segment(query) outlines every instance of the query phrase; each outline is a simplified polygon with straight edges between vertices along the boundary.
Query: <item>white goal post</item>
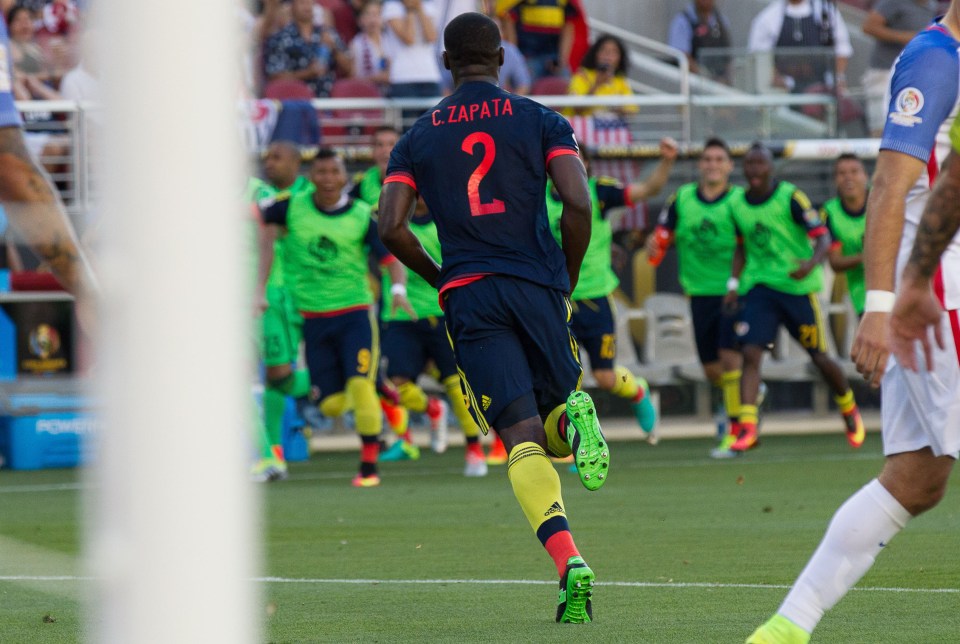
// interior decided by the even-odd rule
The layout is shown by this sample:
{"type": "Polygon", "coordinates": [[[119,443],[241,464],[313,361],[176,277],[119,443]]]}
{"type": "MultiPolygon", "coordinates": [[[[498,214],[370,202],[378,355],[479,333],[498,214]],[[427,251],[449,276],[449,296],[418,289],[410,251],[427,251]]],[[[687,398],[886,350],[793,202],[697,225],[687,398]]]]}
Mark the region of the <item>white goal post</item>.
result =
{"type": "Polygon", "coordinates": [[[102,54],[105,120],[98,176],[103,177],[103,252],[98,262],[102,293],[96,377],[104,419],[87,508],[87,564],[97,590],[87,624],[88,640],[121,643],[257,642],[253,493],[247,478],[251,413],[249,366],[252,306],[246,293],[249,259],[242,257],[244,227],[238,206],[244,179],[236,116],[240,53],[238,3],[234,0],[98,0],[95,9],[102,54]]]}

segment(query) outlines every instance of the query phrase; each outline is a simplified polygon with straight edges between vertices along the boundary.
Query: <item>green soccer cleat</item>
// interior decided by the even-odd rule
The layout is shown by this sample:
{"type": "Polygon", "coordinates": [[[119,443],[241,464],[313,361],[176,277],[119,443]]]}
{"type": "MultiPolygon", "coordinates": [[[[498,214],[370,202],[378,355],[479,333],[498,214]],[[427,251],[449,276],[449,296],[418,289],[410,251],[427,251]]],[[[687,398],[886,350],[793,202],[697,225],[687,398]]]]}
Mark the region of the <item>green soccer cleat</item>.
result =
{"type": "Polygon", "coordinates": [[[607,479],[610,459],[608,445],[603,435],[592,399],[585,391],[574,391],[567,398],[566,414],[569,422],[567,428],[567,441],[570,446],[581,482],[589,490],[594,491],[603,486],[607,479]]]}
{"type": "Polygon", "coordinates": [[[556,622],[563,623],[588,623],[592,621],[592,605],[591,600],[595,576],[593,572],[579,555],[568,560],[564,574],[560,581],[556,622]]]}
{"type": "Polygon", "coordinates": [[[746,644],[808,644],[811,635],[782,615],[777,614],[761,626],[746,640],[746,644]]]}
{"type": "Polygon", "coordinates": [[[736,434],[726,434],[718,445],[710,453],[710,457],[716,459],[723,459],[734,458],[740,455],[740,452],[735,452],[730,449],[732,445],[736,442],[737,438],[736,434]]]}
{"type": "Polygon", "coordinates": [[[417,460],[421,457],[419,447],[402,439],[394,442],[391,447],[380,454],[379,461],[384,462],[391,462],[407,460],[417,460]]]}
{"type": "Polygon", "coordinates": [[[288,474],[286,462],[276,458],[271,457],[260,459],[251,469],[251,479],[255,482],[274,482],[284,480],[288,478],[288,474]]]}
{"type": "Polygon", "coordinates": [[[656,411],[651,400],[650,389],[646,380],[642,378],[637,378],[637,383],[644,393],[643,398],[639,401],[633,404],[634,414],[641,429],[648,438],[655,435],[653,434],[656,425],[657,419],[656,411]]]}

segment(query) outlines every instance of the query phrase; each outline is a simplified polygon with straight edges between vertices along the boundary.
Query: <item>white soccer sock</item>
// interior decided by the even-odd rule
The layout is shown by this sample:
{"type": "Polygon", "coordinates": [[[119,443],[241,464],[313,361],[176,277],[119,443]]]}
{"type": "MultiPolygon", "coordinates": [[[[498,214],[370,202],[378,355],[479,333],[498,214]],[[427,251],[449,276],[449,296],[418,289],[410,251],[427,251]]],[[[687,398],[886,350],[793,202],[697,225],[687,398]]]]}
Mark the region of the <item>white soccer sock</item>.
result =
{"type": "Polygon", "coordinates": [[[872,566],[877,555],[906,524],[912,516],[875,478],[851,497],[837,510],[819,546],[777,612],[808,632],[812,632],[826,611],[834,606],[872,566]]]}

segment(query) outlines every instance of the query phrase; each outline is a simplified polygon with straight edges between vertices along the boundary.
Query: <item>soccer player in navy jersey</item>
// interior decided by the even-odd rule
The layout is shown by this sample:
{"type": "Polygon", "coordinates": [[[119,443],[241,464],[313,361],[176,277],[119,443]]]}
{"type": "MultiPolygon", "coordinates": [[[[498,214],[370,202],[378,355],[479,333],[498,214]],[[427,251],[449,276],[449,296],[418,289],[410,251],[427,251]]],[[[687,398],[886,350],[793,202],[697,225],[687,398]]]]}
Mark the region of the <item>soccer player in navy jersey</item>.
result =
{"type": "Polygon", "coordinates": [[[590,622],[594,574],[580,556],[570,532],[562,500],[560,480],[547,455],[565,456],[573,452],[582,484],[594,491],[606,481],[610,454],[589,395],[578,390],[582,376],[577,344],[570,330],[570,293],[576,285],[590,236],[591,205],[585,170],[569,123],[557,113],[529,99],[506,92],[497,86],[503,55],[497,24],[480,13],[465,13],[452,20],[444,31],[444,64],[452,73],[456,91],[422,116],[394,147],[380,201],[379,231],[384,244],[396,257],[438,289],[445,307],[445,318],[469,407],[482,430],[494,427],[509,451],[508,475],[519,503],[561,577],[556,621],[577,623],[590,622]],[[419,191],[435,218],[443,257],[442,268],[432,259],[408,226],[419,191]],[[561,221],[562,249],[551,236],[544,195],[549,173],[564,205],[561,221]]]}

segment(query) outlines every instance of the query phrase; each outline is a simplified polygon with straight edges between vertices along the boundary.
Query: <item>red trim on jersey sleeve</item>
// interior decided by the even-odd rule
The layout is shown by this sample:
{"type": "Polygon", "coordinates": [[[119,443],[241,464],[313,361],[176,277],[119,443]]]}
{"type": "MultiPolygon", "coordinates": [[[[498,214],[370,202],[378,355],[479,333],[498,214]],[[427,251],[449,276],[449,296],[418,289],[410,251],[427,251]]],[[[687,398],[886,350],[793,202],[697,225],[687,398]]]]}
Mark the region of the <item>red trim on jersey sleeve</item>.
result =
{"type": "Polygon", "coordinates": [[[948,313],[950,324],[958,359],[958,363],[960,363],[960,318],[958,318],[958,310],[950,310],[948,313]]]}
{"type": "Polygon", "coordinates": [[[354,312],[356,311],[369,310],[370,306],[371,305],[363,304],[345,308],[323,312],[301,310],[299,312],[302,317],[306,319],[321,318],[328,318],[354,312]]]}
{"type": "Polygon", "coordinates": [[[408,185],[416,191],[417,189],[416,182],[411,174],[399,172],[395,172],[384,179],[384,184],[388,183],[397,182],[403,183],[408,185]]]}
{"type": "Polygon", "coordinates": [[[939,167],[936,156],[936,147],[931,152],[931,153],[927,163],[928,181],[928,187],[932,189],[938,175],[939,167]]]}
{"type": "Polygon", "coordinates": [[[379,266],[386,266],[398,261],[396,257],[391,254],[386,256],[379,260],[379,266]]]}
{"type": "Polygon", "coordinates": [[[825,225],[821,225],[809,230],[807,235],[812,239],[814,239],[827,234],[828,230],[825,225]]]}
{"type": "Polygon", "coordinates": [[[637,205],[632,199],[630,195],[631,189],[629,184],[624,187],[623,196],[624,203],[626,207],[630,207],[631,208],[637,205]]]}
{"type": "Polygon", "coordinates": [[[562,147],[558,147],[552,149],[548,151],[545,161],[548,165],[552,159],[558,156],[567,155],[578,155],[578,151],[574,149],[562,147]]]}
{"type": "Polygon", "coordinates": [[[830,250],[837,250],[841,249],[842,245],[843,244],[839,241],[834,239],[831,243],[829,247],[830,250]]]}

